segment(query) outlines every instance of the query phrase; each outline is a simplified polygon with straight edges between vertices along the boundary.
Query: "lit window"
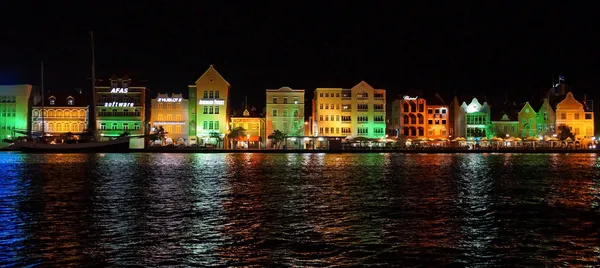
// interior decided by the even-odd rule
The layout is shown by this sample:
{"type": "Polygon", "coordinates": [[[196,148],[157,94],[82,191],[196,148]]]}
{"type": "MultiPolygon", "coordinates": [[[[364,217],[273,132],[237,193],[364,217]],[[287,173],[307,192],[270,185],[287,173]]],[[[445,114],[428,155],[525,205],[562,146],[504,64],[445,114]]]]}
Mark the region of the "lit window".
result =
{"type": "Polygon", "coordinates": [[[74,105],[74,101],[73,98],[68,98],[67,100],[67,104],[70,106],[74,105]]]}

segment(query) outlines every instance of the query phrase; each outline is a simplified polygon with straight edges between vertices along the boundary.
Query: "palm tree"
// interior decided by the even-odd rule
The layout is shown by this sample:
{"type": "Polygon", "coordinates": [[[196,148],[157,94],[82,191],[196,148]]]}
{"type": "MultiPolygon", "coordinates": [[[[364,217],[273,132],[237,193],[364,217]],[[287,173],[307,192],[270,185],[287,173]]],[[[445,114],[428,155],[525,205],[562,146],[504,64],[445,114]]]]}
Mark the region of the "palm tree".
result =
{"type": "Polygon", "coordinates": [[[217,147],[218,149],[219,147],[219,146],[223,139],[221,138],[221,134],[218,132],[217,132],[214,131],[209,133],[209,138],[214,139],[215,139],[217,147]]]}
{"type": "Polygon", "coordinates": [[[237,127],[232,129],[231,128],[229,135],[228,134],[229,138],[233,141],[233,148],[235,149],[236,140],[242,137],[246,136],[246,133],[245,135],[246,130],[242,127],[237,127]]]}
{"type": "Polygon", "coordinates": [[[268,137],[268,139],[272,139],[273,145],[275,145],[278,149],[280,144],[281,143],[286,140],[287,135],[279,130],[274,130],[274,133],[271,133],[268,137]]]}

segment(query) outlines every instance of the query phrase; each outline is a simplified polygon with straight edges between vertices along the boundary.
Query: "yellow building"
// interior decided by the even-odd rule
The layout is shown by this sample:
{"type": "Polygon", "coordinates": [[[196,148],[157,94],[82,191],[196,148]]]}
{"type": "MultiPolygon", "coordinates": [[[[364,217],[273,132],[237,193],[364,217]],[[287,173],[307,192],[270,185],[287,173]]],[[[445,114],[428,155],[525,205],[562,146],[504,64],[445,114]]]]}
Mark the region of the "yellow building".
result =
{"type": "Polygon", "coordinates": [[[37,132],[42,132],[42,124],[44,128],[45,135],[58,136],[61,134],[70,132],[75,134],[80,133],[88,128],[88,111],[89,107],[84,100],[83,96],[79,94],[62,95],[60,94],[53,94],[45,100],[43,109],[42,110],[41,101],[32,108],[32,131],[37,132]]]}
{"type": "Polygon", "coordinates": [[[167,94],[161,94],[159,93],[156,98],[152,99],[151,114],[151,125],[153,130],[161,125],[167,133],[165,136],[164,144],[167,145],[171,144],[180,145],[186,144],[188,140],[188,100],[183,98],[182,94],[173,94],[170,96],[167,94]]]}
{"type": "Polygon", "coordinates": [[[384,138],[386,127],[385,111],[386,99],[386,91],[383,89],[375,89],[364,81],[362,81],[351,89],[333,88],[316,88],[313,103],[313,136],[347,137],[351,139],[356,137],[375,138],[384,138]]]}
{"type": "Polygon", "coordinates": [[[229,129],[228,103],[228,97],[230,85],[217,71],[211,64],[208,70],[196,81],[195,85],[189,85],[189,130],[189,144],[215,144],[219,143],[215,137],[218,136],[223,140],[229,129]]]}
{"type": "Polygon", "coordinates": [[[449,107],[444,104],[427,104],[427,138],[434,139],[448,139],[449,127],[449,107]]]}
{"type": "Polygon", "coordinates": [[[570,128],[576,139],[588,138],[588,139],[594,136],[594,116],[593,112],[586,112],[583,105],[575,99],[572,93],[568,92],[564,100],[557,105],[556,112],[556,127],[557,131],[560,126],[565,125],[570,128]]]}
{"type": "MultiPolygon", "coordinates": [[[[273,134],[274,130],[278,130],[290,136],[304,136],[304,89],[292,89],[288,87],[283,87],[279,89],[266,89],[266,136],[273,134]]],[[[270,147],[271,143],[269,140],[266,145],[270,147]]]]}
{"type": "Polygon", "coordinates": [[[241,127],[245,129],[246,136],[238,138],[236,148],[248,148],[261,149],[265,147],[265,142],[267,139],[265,118],[254,109],[246,109],[240,114],[233,114],[231,117],[231,121],[232,129],[239,127],[241,127]]]}

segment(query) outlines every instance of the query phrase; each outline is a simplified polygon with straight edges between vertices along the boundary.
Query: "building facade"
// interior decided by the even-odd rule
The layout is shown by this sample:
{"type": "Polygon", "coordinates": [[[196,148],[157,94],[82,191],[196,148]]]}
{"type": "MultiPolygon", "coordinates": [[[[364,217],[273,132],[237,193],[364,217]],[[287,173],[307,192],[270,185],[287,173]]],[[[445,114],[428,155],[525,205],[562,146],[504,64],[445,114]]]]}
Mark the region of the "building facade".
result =
{"type": "Polygon", "coordinates": [[[384,89],[375,89],[364,81],[362,81],[350,89],[334,88],[317,88],[315,91],[313,113],[312,117],[314,126],[313,131],[313,136],[341,137],[346,137],[353,138],[357,137],[372,138],[384,138],[386,134],[386,93],[384,89]]]}
{"type": "Polygon", "coordinates": [[[188,109],[189,119],[189,145],[198,144],[209,144],[218,145],[219,141],[215,137],[219,136],[219,139],[225,139],[229,129],[229,118],[228,114],[230,85],[211,64],[206,72],[196,81],[195,85],[189,85],[189,105],[188,109]]]}
{"type": "Polygon", "coordinates": [[[89,108],[82,95],[72,92],[75,94],[52,94],[44,100],[44,105],[42,108],[41,101],[32,107],[32,131],[36,133],[43,131],[46,135],[55,136],[59,136],[65,133],[71,133],[75,134],[84,132],[89,126],[89,108]]]}
{"type": "MultiPolygon", "coordinates": [[[[131,86],[131,79],[126,77],[120,78],[110,78],[110,86],[95,86],[96,102],[96,124],[98,132],[104,139],[108,138],[117,137],[127,132],[131,136],[142,136],[146,134],[147,127],[146,104],[147,88],[139,86],[131,86]]],[[[131,140],[130,148],[144,148],[144,139],[138,138],[131,140]]]]}
{"type": "Polygon", "coordinates": [[[465,131],[467,139],[480,139],[484,137],[491,138],[490,128],[491,122],[490,117],[491,113],[490,108],[485,101],[482,106],[476,98],[473,98],[470,104],[462,103],[461,108],[465,115],[466,130],[465,131]]]}
{"type": "MultiPolygon", "coordinates": [[[[304,136],[304,97],[305,93],[304,89],[292,89],[288,87],[283,87],[279,89],[266,89],[266,134],[267,136],[278,130],[290,136],[304,136]]],[[[267,147],[270,147],[272,141],[267,141],[267,147]]]]}
{"type": "Polygon", "coordinates": [[[265,141],[267,140],[266,127],[266,122],[264,117],[253,109],[250,110],[246,109],[240,114],[235,114],[231,116],[231,121],[232,129],[239,127],[245,129],[246,136],[238,138],[238,140],[232,142],[237,143],[235,148],[246,148],[261,149],[265,148],[265,141]]]}
{"type": "Polygon", "coordinates": [[[392,119],[393,123],[399,131],[404,137],[410,138],[425,137],[427,129],[427,103],[425,99],[417,96],[403,96],[402,98],[394,101],[392,105],[393,109],[394,118],[392,119]]]}
{"type": "Polygon", "coordinates": [[[504,113],[499,120],[491,122],[492,128],[492,132],[489,136],[502,138],[503,139],[511,137],[518,137],[520,132],[519,131],[519,121],[514,120],[510,118],[508,114],[504,113]]]}
{"type": "Polygon", "coordinates": [[[538,137],[537,126],[537,114],[531,105],[527,101],[518,114],[519,128],[519,137],[523,138],[532,137],[538,137]]]}
{"type": "Polygon", "coordinates": [[[447,139],[449,134],[449,107],[446,105],[435,104],[437,105],[427,105],[427,137],[431,139],[447,139]]]}
{"type": "Polygon", "coordinates": [[[536,118],[537,126],[537,131],[539,135],[543,136],[547,136],[551,137],[555,132],[555,128],[556,116],[554,111],[549,102],[549,98],[544,98],[543,102],[537,113],[537,120],[536,118]]]}
{"type": "Polygon", "coordinates": [[[466,137],[465,111],[463,110],[459,101],[457,97],[454,97],[453,101],[451,102],[449,112],[450,110],[449,122],[450,126],[449,127],[449,139],[461,137],[466,137]]]}
{"type": "Polygon", "coordinates": [[[586,112],[583,105],[575,99],[572,93],[568,92],[564,100],[558,103],[556,110],[556,129],[562,125],[566,125],[570,128],[576,139],[581,139],[592,138],[594,135],[594,116],[593,112],[586,112]]]}
{"type": "Polygon", "coordinates": [[[162,126],[166,133],[164,142],[162,143],[167,145],[171,144],[180,145],[184,145],[188,143],[188,105],[188,100],[183,98],[182,94],[173,94],[171,95],[159,93],[156,98],[151,100],[151,117],[150,124],[153,130],[162,126]]]}
{"type": "Polygon", "coordinates": [[[10,86],[0,86],[0,147],[6,146],[9,144],[4,142],[4,139],[12,139],[19,135],[16,131],[26,132],[30,130],[30,124],[28,119],[30,118],[29,109],[31,101],[32,85],[12,85],[10,86]]]}

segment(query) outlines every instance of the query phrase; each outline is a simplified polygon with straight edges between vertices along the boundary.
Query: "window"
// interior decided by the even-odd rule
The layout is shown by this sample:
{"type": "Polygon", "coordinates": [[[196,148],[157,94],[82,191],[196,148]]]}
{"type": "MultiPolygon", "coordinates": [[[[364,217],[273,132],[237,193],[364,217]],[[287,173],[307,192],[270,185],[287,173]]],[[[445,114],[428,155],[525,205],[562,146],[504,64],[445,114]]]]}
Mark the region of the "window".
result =
{"type": "Polygon", "coordinates": [[[209,98],[212,99],[214,98],[214,93],[215,92],[211,91],[209,93],[209,98]]]}
{"type": "Polygon", "coordinates": [[[117,123],[113,123],[111,129],[113,130],[117,130],[117,123]]]}
{"type": "Polygon", "coordinates": [[[442,108],[441,111],[442,114],[446,114],[447,113],[447,109],[446,108],[442,108]]]}
{"type": "Polygon", "coordinates": [[[294,109],[293,114],[294,117],[298,117],[299,115],[299,111],[296,109],[294,109]]]}
{"type": "Polygon", "coordinates": [[[424,105],[425,104],[421,103],[419,105],[419,112],[424,112],[424,105]]]}
{"type": "Polygon", "coordinates": [[[529,108],[526,108],[525,111],[527,113],[529,113],[529,108]]]}
{"type": "Polygon", "coordinates": [[[428,114],[432,114],[433,113],[433,109],[432,108],[428,108],[428,114]]]}
{"type": "Polygon", "coordinates": [[[220,94],[219,91],[215,91],[215,98],[218,99],[220,98],[220,94]]]}
{"type": "Polygon", "coordinates": [[[409,116],[405,114],[404,117],[404,121],[403,119],[404,124],[409,124],[409,116]]]}
{"type": "Polygon", "coordinates": [[[51,97],[49,101],[50,106],[51,105],[55,105],[55,101],[54,97],[51,97]]]}
{"type": "Polygon", "coordinates": [[[158,121],[163,121],[163,115],[162,114],[158,114],[158,121]]]}
{"type": "Polygon", "coordinates": [[[340,104],[336,104],[336,109],[339,110],[340,110],[340,104]]]}
{"type": "Polygon", "coordinates": [[[350,109],[350,105],[348,104],[343,104],[342,107],[343,110],[349,110],[350,109]]]}
{"type": "Polygon", "coordinates": [[[585,116],[586,121],[587,120],[591,120],[592,118],[592,114],[590,113],[586,113],[585,116]]]}
{"type": "Polygon", "coordinates": [[[358,128],[357,130],[358,134],[368,134],[368,128],[358,128]]]}
{"type": "Polygon", "coordinates": [[[368,110],[368,104],[358,104],[357,107],[358,110],[368,110]]]}
{"type": "Polygon", "coordinates": [[[294,103],[294,104],[298,104],[298,102],[299,98],[297,97],[293,97],[294,103]]]}
{"type": "Polygon", "coordinates": [[[336,93],[336,97],[340,98],[338,97],[340,97],[340,93],[336,93]]]}
{"type": "Polygon", "coordinates": [[[446,120],[442,120],[442,124],[445,125],[446,125],[446,120]]]}
{"type": "Polygon", "coordinates": [[[177,133],[181,133],[181,125],[176,125],[175,128],[175,132],[177,133]]]}
{"type": "Polygon", "coordinates": [[[214,124],[213,121],[209,121],[208,124],[209,129],[213,129],[214,124]]]}
{"type": "Polygon", "coordinates": [[[70,106],[74,105],[74,99],[72,98],[68,98],[67,100],[67,104],[70,106]]]}
{"type": "Polygon", "coordinates": [[[213,114],[214,112],[214,107],[213,106],[209,106],[209,114],[213,114]]]}
{"type": "Polygon", "coordinates": [[[283,116],[286,117],[288,116],[288,109],[284,109],[283,112],[283,116]]]}
{"type": "Polygon", "coordinates": [[[340,116],[338,115],[336,115],[336,120],[334,121],[340,121],[340,116]]]}
{"type": "Polygon", "coordinates": [[[219,121],[215,121],[214,124],[214,129],[217,129],[218,131],[219,127],[219,121]]]}
{"type": "Polygon", "coordinates": [[[101,123],[100,126],[101,131],[102,130],[106,130],[106,123],[101,123]]]}
{"type": "Polygon", "coordinates": [[[319,117],[319,121],[324,121],[323,118],[324,118],[323,115],[320,115],[319,117]]]}
{"type": "Polygon", "coordinates": [[[176,114],[176,121],[181,121],[181,114],[176,114]]]}
{"type": "Polygon", "coordinates": [[[350,122],[351,120],[351,116],[343,116],[341,117],[342,121],[343,122],[350,122]]]}
{"type": "Polygon", "coordinates": [[[272,116],[276,117],[277,115],[277,109],[273,109],[272,112],[272,116]]]}
{"type": "Polygon", "coordinates": [[[439,114],[440,113],[440,109],[435,109],[435,114],[439,114]]]}
{"type": "Polygon", "coordinates": [[[320,104],[319,109],[322,110],[323,108],[323,104],[320,104]]]}
{"type": "Polygon", "coordinates": [[[273,97],[272,99],[272,103],[275,104],[279,103],[278,102],[278,98],[277,97],[273,97]]]}
{"type": "Polygon", "coordinates": [[[374,121],[377,122],[382,122],[384,121],[383,116],[374,116],[374,121]]]}
{"type": "Polygon", "coordinates": [[[168,121],[172,121],[172,114],[167,114],[166,119],[168,121]]]}
{"type": "Polygon", "coordinates": [[[329,116],[327,115],[325,115],[325,121],[329,121],[329,116]]]}
{"type": "Polygon", "coordinates": [[[358,116],[357,119],[358,122],[368,122],[368,116],[358,116]]]}
{"type": "Polygon", "coordinates": [[[138,123],[134,123],[134,130],[140,130],[140,124],[138,123]]]}
{"type": "Polygon", "coordinates": [[[374,104],[374,110],[377,111],[382,111],[383,109],[383,104],[374,104]]]}
{"type": "Polygon", "coordinates": [[[428,124],[431,124],[429,125],[433,124],[433,120],[431,119],[429,119],[428,122],[428,124]]]}
{"type": "Polygon", "coordinates": [[[204,99],[208,98],[208,91],[204,91],[203,94],[203,98],[206,98],[204,99]]]}
{"type": "Polygon", "coordinates": [[[215,114],[219,114],[220,110],[219,112],[220,109],[219,106],[215,106],[214,110],[215,108],[214,112],[215,110],[215,114]]]}
{"type": "Polygon", "coordinates": [[[566,120],[566,113],[561,113],[561,118],[562,120],[566,120]]]}
{"type": "Polygon", "coordinates": [[[404,103],[403,106],[403,110],[405,113],[409,112],[409,105],[408,103],[404,103]]]}
{"type": "Polygon", "coordinates": [[[329,105],[327,104],[325,104],[325,109],[329,109],[329,105]]]}
{"type": "Polygon", "coordinates": [[[579,120],[580,118],[580,117],[579,113],[575,113],[574,117],[575,115],[574,119],[576,120],[579,120]]]}
{"type": "MultiPolygon", "coordinates": [[[[323,97],[323,93],[319,93],[321,94],[318,96],[323,97]]],[[[322,132],[322,131],[321,130],[321,132],[322,132]]]]}
{"type": "Polygon", "coordinates": [[[123,127],[123,130],[127,131],[129,128],[129,127],[128,123],[124,123],[121,125],[123,125],[122,129],[123,127]]]}
{"type": "Polygon", "coordinates": [[[203,114],[208,114],[208,106],[204,106],[203,109],[203,114]]]}
{"type": "Polygon", "coordinates": [[[167,110],[171,110],[172,109],[172,105],[173,104],[169,103],[167,105],[167,110]]]}
{"type": "Polygon", "coordinates": [[[207,121],[203,121],[203,129],[206,129],[204,130],[208,129],[208,122],[207,121]]]}
{"type": "Polygon", "coordinates": [[[374,93],[374,98],[380,99],[383,98],[383,94],[381,93],[374,93]]]}

